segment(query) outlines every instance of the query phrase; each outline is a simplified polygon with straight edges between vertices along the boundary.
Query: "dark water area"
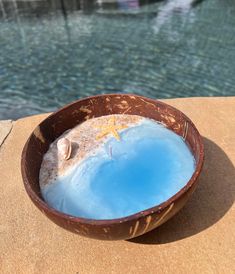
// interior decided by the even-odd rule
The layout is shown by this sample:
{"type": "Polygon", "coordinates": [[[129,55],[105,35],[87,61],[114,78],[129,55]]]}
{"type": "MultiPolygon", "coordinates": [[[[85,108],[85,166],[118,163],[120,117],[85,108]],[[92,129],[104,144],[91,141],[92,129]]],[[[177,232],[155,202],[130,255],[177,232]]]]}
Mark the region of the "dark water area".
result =
{"type": "Polygon", "coordinates": [[[165,1],[129,0],[84,1],[72,0],[34,1],[0,0],[0,119],[15,119],[28,115],[52,111],[78,98],[96,94],[122,92],[139,94],[154,98],[167,98],[201,96],[230,96],[235,94],[235,4],[233,0],[171,0],[165,1]]]}

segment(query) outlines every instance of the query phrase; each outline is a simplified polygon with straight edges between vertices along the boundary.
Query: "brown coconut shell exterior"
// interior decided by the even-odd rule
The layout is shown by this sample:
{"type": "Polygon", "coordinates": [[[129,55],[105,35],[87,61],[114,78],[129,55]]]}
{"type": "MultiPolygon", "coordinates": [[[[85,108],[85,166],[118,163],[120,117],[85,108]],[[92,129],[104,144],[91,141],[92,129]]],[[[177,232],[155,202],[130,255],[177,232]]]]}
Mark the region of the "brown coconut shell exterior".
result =
{"type": "Polygon", "coordinates": [[[27,192],[32,201],[39,209],[44,214],[51,220],[58,225],[70,231],[86,237],[105,240],[114,240],[129,239],[143,234],[157,227],[167,221],[183,207],[193,192],[198,182],[198,178],[202,168],[204,157],[204,148],[201,136],[195,126],[189,118],[180,111],[162,102],[133,94],[109,94],[94,96],[79,100],[64,107],[52,114],[38,125],[32,133],[26,143],[22,153],[21,168],[24,185],[27,192]],[[48,206],[41,196],[39,184],[39,172],[41,165],[43,156],[49,148],[49,145],[65,131],[72,128],[86,120],[96,117],[113,114],[123,114],[121,113],[138,115],[153,119],[164,124],[170,129],[179,135],[183,137],[194,155],[196,162],[196,168],[194,173],[188,182],[185,187],[168,200],[161,204],[130,216],[122,218],[109,220],[95,220],[76,217],[62,213],[48,206]]]}

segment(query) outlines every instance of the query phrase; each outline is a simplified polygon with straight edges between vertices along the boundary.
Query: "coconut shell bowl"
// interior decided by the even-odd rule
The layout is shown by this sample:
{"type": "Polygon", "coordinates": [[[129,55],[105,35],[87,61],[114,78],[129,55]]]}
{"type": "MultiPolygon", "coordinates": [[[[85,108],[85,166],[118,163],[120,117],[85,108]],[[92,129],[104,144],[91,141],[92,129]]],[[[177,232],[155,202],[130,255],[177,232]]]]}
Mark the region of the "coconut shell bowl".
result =
{"type": "Polygon", "coordinates": [[[38,125],[29,137],[25,145],[22,153],[21,166],[22,175],[25,188],[28,195],[37,208],[52,221],[63,228],[82,236],[104,240],[117,240],[130,239],[142,235],[164,223],[177,213],[185,204],[197,186],[198,178],[202,168],[204,156],[204,150],[201,136],[192,121],[180,111],[162,102],[144,97],[130,94],[109,94],[90,97],[76,101],[60,109],[52,114],[38,125]],[[76,217],[58,211],[48,205],[43,199],[40,192],[39,179],[39,173],[43,157],[52,142],[67,130],[72,128],[88,119],[101,116],[113,114],[122,114],[122,113],[142,116],[153,119],[164,124],[168,128],[183,138],[187,144],[195,158],[195,170],[191,178],[183,188],[168,200],[151,208],[123,218],[104,220],[99,220],[76,217]]]}

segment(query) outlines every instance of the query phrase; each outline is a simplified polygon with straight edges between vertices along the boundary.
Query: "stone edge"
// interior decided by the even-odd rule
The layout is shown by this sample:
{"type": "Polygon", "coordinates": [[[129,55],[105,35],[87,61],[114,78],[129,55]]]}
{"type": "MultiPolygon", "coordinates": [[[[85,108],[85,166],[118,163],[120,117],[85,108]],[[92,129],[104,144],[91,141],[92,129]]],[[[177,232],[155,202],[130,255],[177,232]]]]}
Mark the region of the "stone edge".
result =
{"type": "Polygon", "coordinates": [[[3,145],[7,138],[10,134],[13,128],[14,124],[15,121],[11,120],[4,120],[0,121],[0,150],[2,146],[3,145]]]}

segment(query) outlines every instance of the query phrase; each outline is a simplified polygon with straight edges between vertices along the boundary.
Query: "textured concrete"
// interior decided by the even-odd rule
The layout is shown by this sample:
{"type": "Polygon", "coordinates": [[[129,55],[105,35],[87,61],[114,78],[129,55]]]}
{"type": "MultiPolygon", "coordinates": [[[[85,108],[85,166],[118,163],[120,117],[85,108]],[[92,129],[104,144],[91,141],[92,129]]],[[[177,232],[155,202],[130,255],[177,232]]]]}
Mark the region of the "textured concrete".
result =
{"type": "Polygon", "coordinates": [[[7,138],[8,135],[11,131],[13,125],[11,120],[2,120],[4,121],[0,121],[0,148],[1,146],[6,138],[7,138]]]}
{"type": "Polygon", "coordinates": [[[233,206],[235,191],[235,97],[230,98],[200,98],[165,100],[165,101],[185,112],[195,123],[204,138],[206,158],[203,173],[200,179],[200,184],[193,196],[183,210],[171,220],[158,229],[131,241],[104,242],[80,237],[64,230],[54,224],[38,211],[28,198],[23,186],[20,171],[20,157],[23,145],[32,130],[46,115],[35,116],[19,120],[15,122],[11,133],[3,144],[0,153],[0,170],[1,180],[0,203],[0,273],[125,273],[235,273],[235,215],[233,206]]]}

